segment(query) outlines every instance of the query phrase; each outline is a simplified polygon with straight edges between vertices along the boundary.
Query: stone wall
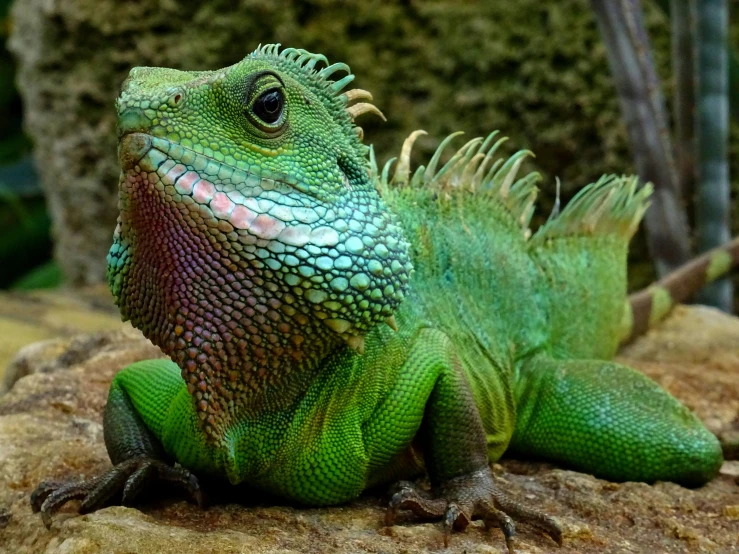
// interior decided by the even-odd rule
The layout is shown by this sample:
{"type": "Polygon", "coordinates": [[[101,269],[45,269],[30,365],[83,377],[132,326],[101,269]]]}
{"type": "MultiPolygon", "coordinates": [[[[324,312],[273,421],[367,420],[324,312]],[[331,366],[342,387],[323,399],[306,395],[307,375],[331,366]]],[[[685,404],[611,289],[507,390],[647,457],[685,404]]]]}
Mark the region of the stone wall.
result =
{"type": "MultiPolygon", "coordinates": [[[[431,134],[420,143],[419,153],[430,153],[446,134],[461,129],[473,136],[498,128],[511,137],[510,146],[531,148],[538,156],[529,166],[544,173],[542,213],[549,212],[555,174],[563,180],[565,196],[604,172],[632,172],[623,124],[596,25],[586,0],[495,2],[339,0],[290,1],[256,0],[162,0],[158,2],[119,2],[115,0],[17,0],[12,12],[13,32],[10,45],[19,62],[18,82],[25,102],[26,127],[35,144],[35,154],[53,218],[57,257],[72,284],[93,283],[104,279],[105,258],[115,223],[117,179],[114,98],[130,67],[141,65],[166,66],[189,70],[218,68],[236,62],[260,43],[277,42],[327,54],[330,61],[347,61],[357,76],[355,84],[375,93],[375,102],[389,118],[386,125],[368,115],[361,120],[367,141],[373,142],[381,160],[398,151],[404,137],[413,129],[424,128],[431,134]]],[[[669,50],[668,21],[653,4],[645,3],[660,70],[666,75],[669,50]]]]}

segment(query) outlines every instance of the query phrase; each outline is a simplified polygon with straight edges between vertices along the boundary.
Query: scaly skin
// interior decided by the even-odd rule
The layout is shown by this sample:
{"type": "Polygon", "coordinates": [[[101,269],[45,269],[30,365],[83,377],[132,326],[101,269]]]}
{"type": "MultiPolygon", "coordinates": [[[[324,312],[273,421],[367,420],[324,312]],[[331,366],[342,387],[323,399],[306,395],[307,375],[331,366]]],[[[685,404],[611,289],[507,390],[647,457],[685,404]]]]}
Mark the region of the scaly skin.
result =
{"type": "Polygon", "coordinates": [[[120,216],[109,258],[109,283],[122,313],[173,360],[143,361],[123,369],[113,380],[105,413],[105,440],[114,468],[86,483],[40,485],[31,501],[46,519],[71,497],[84,499],[79,511],[92,511],[121,495],[129,503],[153,478],[177,483],[201,500],[196,473],[226,477],[231,483],[246,483],[307,505],[337,504],[357,497],[366,487],[430,473],[431,495],[401,481],[391,499],[388,524],[400,508],[444,521],[446,533],[478,517],[503,529],[510,550],[515,527],[511,517],[533,524],[560,542],[560,528],[550,517],[512,501],[497,489],[488,465],[509,449],[554,460],[607,478],[700,484],[714,477],[722,460],[718,442],[686,408],[638,372],[607,361],[629,329],[625,289],[626,246],[647,206],[648,186],[637,193],[633,178],[605,178],[588,188],[532,236],[528,226],[536,193],[536,175],[515,178],[526,152],[494,165],[495,134],[468,142],[437,172],[440,152],[410,179],[409,154],[418,131],[406,141],[392,179],[389,165],[379,171],[352,118],[373,110],[370,94],[360,90],[342,91],[354,76],[329,80],[344,64],[315,69],[325,57],[267,45],[232,67],[208,73],[146,68],[133,69],[119,98],[120,216]]]}

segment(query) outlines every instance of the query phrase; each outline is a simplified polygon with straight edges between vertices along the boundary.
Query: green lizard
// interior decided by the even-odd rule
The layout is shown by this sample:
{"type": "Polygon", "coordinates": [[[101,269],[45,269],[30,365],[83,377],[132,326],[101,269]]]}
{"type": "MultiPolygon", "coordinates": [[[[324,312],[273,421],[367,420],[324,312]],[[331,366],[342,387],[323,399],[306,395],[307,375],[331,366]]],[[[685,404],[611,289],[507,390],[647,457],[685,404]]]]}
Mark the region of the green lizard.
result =
{"type": "MultiPolygon", "coordinates": [[[[641,373],[609,361],[621,340],[655,313],[662,315],[679,296],[673,280],[659,284],[640,296],[633,312],[626,301],[626,246],[647,206],[649,186],[637,190],[634,178],[605,177],[589,186],[534,234],[529,229],[538,175],[516,176],[527,151],[496,162],[497,135],[469,141],[439,168],[440,157],[454,135],[444,140],[427,166],[410,173],[410,152],[419,130],[405,142],[391,178],[391,162],[380,171],[353,118],[376,110],[366,90],[343,90],[353,78],[345,64],[328,65],[324,56],[269,44],[224,70],[195,72],[158,68],[133,68],[119,98],[120,217],[108,259],[108,281],[122,314],[172,359],[143,361],[122,369],[112,382],[104,415],[104,437],[113,468],[84,483],[41,483],[31,499],[48,524],[52,513],[70,499],[82,499],[79,512],[90,512],[118,498],[129,504],[152,479],[178,483],[201,502],[197,474],[221,476],[312,506],[344,503],[371,486],[398,481],[387,512],[388,525],[402,508],[443,522],[446,536],[477,518],[502,529],[511,550],[515,519],[535,525],[561,543],[561,528],[551,517],[511,500],[498,489],[488,465],[507,451],[538,456],[611,480],[670,480],[693,487],[712,479],[723,460],[718,441],[692,413],[641,373]],[[406,481],[426,471],[433,489],[429,494],[406,481]]],[[[705,256],[690,268],[691,279],[703,280],[724,274],[739,257],[738,242],[705,256]]]]}

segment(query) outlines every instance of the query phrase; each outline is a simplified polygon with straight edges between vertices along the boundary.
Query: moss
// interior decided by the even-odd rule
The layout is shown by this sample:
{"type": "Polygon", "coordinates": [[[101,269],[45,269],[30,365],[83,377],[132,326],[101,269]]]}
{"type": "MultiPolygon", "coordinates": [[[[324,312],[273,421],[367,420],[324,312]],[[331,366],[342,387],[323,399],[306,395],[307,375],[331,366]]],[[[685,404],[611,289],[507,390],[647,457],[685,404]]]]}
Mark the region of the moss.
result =
{"type": "MultiPolygon", "coordinates": [[[[528,166],[544,174],[541,214],[548,214],[553,202],[554,176],[562,178],[564,198],[603,173],[633,172],[624,126],[603,47],[587,0],[492,2],[434,0],[345,2],[340,0],[278,2],[269,0],[207,1],[175,0],[135,3],[106,0],[71,0],[48,7],[44,0],[30,0],[16,4],[12,46],[20,62],[20,81],[26,105],[28,130],[32,134],[55,221],[57,257],[66,275],[77,283],[103,280],[104,260],[116,216],[115,124],[111,101],[131,65],[154,65],[191,69],[210,69],[234,63],[260,43],[276,42],[322,52],[332,61],[348,61],[357,77],[356,86],[370,90],[389,121],[386,125],[368,115],[359,120],[381,159],[397,153],[404,138],[414,129],[423,128],[430,134],[419,142],[417,156],[428,156],[444,136],[459,129],[474,137],[498,128],[511,137],[509,150],[528,147],[538,155],[528,166]]],[[[660,76],[669,77],[669,25],[662,11],[647,1],[647,20],[660,76]]],[[[739,149],[739,130],[732,128],[732,155],[739,149]]],[[[636,257],[644,261],[647,253],[637,240],[636,257]]],[[[733,155],[732,175],[739,175],[739,156],[733,155]]]]}

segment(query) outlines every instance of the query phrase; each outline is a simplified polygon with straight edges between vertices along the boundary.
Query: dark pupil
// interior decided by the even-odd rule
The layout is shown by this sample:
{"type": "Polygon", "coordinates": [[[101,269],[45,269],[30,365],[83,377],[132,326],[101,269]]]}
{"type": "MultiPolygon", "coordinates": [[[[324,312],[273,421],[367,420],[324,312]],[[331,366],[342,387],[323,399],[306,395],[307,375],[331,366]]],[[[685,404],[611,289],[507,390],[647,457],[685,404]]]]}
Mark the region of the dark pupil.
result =
{"type": "Polygon", "coordinates": [[[277,90],[273,90],[264,93],[257,99],[254,105],[254,114],[266,123],[274,123],[279,120],[282,114],[283,104],[283,97],[281,92],[277,90]]]}

